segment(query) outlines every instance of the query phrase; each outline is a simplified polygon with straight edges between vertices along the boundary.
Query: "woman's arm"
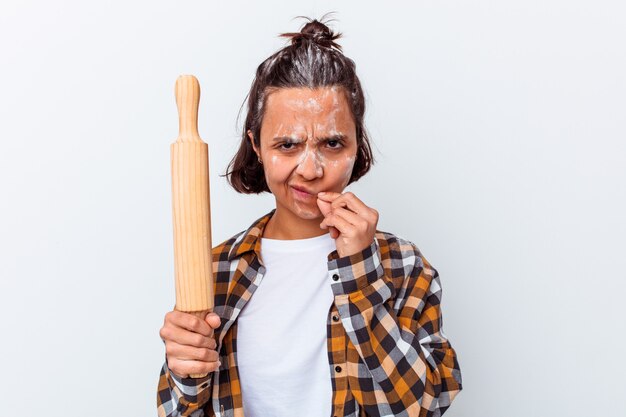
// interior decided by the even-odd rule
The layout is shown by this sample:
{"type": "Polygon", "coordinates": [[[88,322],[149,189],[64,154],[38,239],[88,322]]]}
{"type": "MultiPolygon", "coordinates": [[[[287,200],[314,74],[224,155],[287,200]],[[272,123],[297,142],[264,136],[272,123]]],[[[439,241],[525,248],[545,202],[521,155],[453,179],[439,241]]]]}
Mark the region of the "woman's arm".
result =
{"type": "Polygon", "coordinates": [[[338,276],[332,287],[340,316],[347,335],[368,368],[374,380],[384,392],[390,404],[399,404],[412,415],[423,417],[442,415],[462,388],[461,373],[456,354],[442,329],[442,319],[440,306],[442,291],[438,272],[425,260],[416,246],[407,240],[398,239],[399,249],[393,248],[391,268],[404,267],[404,278],[400,287],[395,286],[391,277],[386,277],[377,238],[371,245],[358,253],[328,261],[329,272],[338,276]]]}

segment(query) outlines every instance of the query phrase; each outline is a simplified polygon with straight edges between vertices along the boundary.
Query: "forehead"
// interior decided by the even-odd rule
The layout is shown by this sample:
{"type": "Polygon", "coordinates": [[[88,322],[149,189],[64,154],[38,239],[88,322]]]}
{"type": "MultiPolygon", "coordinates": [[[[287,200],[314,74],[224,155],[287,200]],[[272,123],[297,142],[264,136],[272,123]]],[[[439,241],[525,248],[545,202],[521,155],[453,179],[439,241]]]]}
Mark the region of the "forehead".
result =
{"type": "Polygon", "coordinates": [[[348,102],[343,87],[322,87],[313,89],[307,88],[282,88],[270,93],[267,98],[262,130],[310,131],[314,130],[318,131],[335,130],[341,131],[348,135],[352,134],[355,127],[348,102]]]}

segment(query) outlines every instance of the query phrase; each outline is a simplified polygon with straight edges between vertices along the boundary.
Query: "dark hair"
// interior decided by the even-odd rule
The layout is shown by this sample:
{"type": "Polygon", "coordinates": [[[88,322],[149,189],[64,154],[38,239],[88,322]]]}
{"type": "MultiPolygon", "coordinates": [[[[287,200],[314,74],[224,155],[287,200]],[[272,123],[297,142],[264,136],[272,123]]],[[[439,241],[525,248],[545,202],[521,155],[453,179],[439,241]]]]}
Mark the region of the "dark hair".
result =
{"type": "Polygon", "coordinates": [[[231,186],[238,192],[249,194],[253,193],[270,192],[266,182],[264,172],[247,134],[248,129],[252,132],[256,148],[260,148],[260,134],[267,98],[275,89],[286,88],[310,88],[340,86],[346,95],[356,127],[357,145],[357,153],[353,170],[348,184],[356,181],[371,169],[374,160],[364,122],[365,100],[360,82],[356,74],[354,61],[342,54],[340,45],[333,42],[343,34],[336,34],[320,21],[301,16],[308,20],[300,32],[279,34],[282,37],[291,38],[291,43],[273,54],[258,66],[250,91],[247,96],[248,104],[246,118],[239,149],[230,162],[225,175],[231,186]]]}

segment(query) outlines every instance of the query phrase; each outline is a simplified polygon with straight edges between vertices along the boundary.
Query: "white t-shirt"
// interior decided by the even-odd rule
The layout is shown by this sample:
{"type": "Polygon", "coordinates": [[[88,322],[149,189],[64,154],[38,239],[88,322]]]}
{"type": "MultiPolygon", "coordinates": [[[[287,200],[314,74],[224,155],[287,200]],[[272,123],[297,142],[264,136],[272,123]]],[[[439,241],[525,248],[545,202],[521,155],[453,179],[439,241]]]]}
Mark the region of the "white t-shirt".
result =
{"type": "Polygon", "coordinates": [[[332,409],[332,387],[327,345],[327,323],[329,311],[334,299],[328,276],[327,255],[336,249],[335,242],[328,233],[314,238],[291,240],[281,240],[261,238],[261,260],[266,270],[261,282],[237,318],[237,358],[245,417],[328,417],[332,409]]]}

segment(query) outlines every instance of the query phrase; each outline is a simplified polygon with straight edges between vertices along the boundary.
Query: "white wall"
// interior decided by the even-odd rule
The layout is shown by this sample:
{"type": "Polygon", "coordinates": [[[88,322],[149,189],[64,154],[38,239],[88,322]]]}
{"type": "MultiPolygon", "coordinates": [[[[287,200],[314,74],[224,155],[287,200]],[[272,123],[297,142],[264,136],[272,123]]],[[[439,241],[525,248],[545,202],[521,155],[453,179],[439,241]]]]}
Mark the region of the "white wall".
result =
{"type": "Polygon", "coordinates": [[[624,331],[626,172],[626,71],[624,3],[617,1],[447,1],[407,2],[317,1],[286,2],[132,1],[107,2],[61,1],[5,1],[0,8],[0,341],[2,416],[155,416],[156,384],[165,349],[157,334],[165,314],[174,304],[169,145],[177,136],[177,116],[173,90],[177,75],[194,73],[201,82],[200,134],[210,145],[213,243],[221,242],[273,207],[272,196],[238,196],[220,176],[238,146],[237,114],[259,62],[285,44],[276,34],[296,30],[305,22],[296,15],[318,16],[335,9],[334,27],[346,35],[340,42],[355,61],[369,100],[367,120],[378,162],[368,175],[349,189],[382,214],[378,227],[414,241],[442,277],[444,328],[459,356],[465,388],[448,412],[449,416],[513,417],[614,415],[622,406],[626,342],[624,331]]]}

